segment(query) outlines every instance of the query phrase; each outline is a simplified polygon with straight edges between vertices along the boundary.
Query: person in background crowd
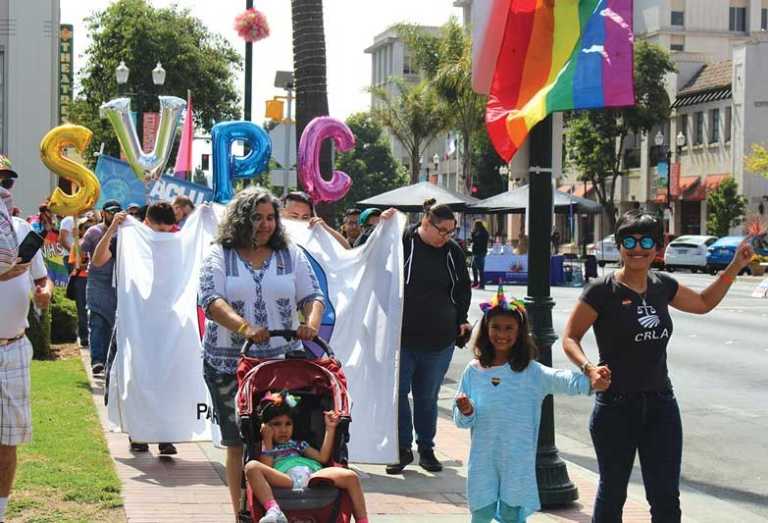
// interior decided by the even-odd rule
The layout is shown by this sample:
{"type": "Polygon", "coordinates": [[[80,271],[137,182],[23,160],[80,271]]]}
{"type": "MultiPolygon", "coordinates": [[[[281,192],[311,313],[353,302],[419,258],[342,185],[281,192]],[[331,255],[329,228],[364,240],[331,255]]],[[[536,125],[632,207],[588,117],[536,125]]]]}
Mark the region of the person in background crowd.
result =
{"type": "Polygon", "coordinates": [[[70,275],[74,267],[70,261],[70,253],[72,250],[74,239],[73,233],[75,226],[75,218],[72,216],[65,216],[60,220],[58,241],[61,249],[65,270],[70,275]]]}
{"type": "Polygon", "coordinates": [[[142,206],[137,203],[133,202],[129,203],[126,210],[128,214],[141,221],[144,219],[140,218],[142,206]]]}
{"type": "Polygon", "coordinates": [[[94,376],[103,375],[107,353],[114,325],[117,304],[116,292],[113,283],[114,264],[113,255],[106,257],[104,251],[109,251],[111,255],[116,249],[116,233],[118,224],[114,224],[114,217],[123,210],[120,203],[115,200],[107,200],[102,207],[102,222],[88,229],[81,243],[82,252],[89,256],[86,296],[88,312],[89,332],[92,372],[94,376]],[[101,258],[96,258],[96,248],[104,241],[101,258]]]}
{"type": "Polygon", "coordinates": [[[300,340],[312,340],[318,332],[324,308],[322,290],[303,250],[288,241],[279,215],[279,202],[267,191],[248,188],[238,193],[228,205],[212,247],[203,261],[200,273],[198,301],[206,316],[204,340],[203,375],[209,391],[222,436],[221,444],[227,447],[226,472],[233,510],[237,513],[239,508],[243,470],[243,445],[236,418],[235,399],[237,388],[236,370],[241,348],[246,340],[253,341],[247,355],[262,358],[283,358],[286,353],[303,348],[300,340]],[[279,337],[270,338],[269,329],[296,329],[299,340],[289,341],[279,337]],[[303,312],[305,323],[300,325],[298,310],[303,312]]]}
{"type": "MultiPolygon", "coordinates": [[[[92,265],[101,266],[110,262],[114,265],[114,261],[116,254],[116,238],[117,230],[127,217],[127,212],[118,212],[111,222],[109,227],[100,240],[92,256],[92,265]]],[[[146,216],[143,223],[155,232],[173,232],[176,225],[176,218],[172,206],[166,202],[157,202],[148,206],[146,210],[146,216]]],[[[159,442],[158,447],[160,455],[177,455],[177,450],[171,442],[159,442]]],[[[129,437],[130,448],[132,452],[146,452],[150,449],[147,443],[134,441],[129,437]]],[[[108,359],[113,362],[114,357],[108,359]]]]}
{"type": "Polygon", "coordinates": [[[486,257],[488,249],[489,238],[489,234],[482,220],[475,220],[471,235],[473,262],[472,260],[473,287],[478,288],[484,288],[485,282],[484,270],[486,257]]]}
{"type": "Polygon", "coordinates": [[[178,227],[182,228],[188,218],[193,212],[195,208],[194,204],[191,199],[184,195],[176,196],[172,204],[173,211],[174,211],[178,227]]]}
{"type": "Polygon", "coordinates": [[[551,236],[552,252],[553,255],[558,253],[560,244],[560,234],[558,230],[557,229],[553,229],[551,236]]]}
{"type": "MultiPolygon", "coordinates": [[[[85,348],[89,347],[88,311],[87,307],[86,294],[88,271],[87,272],[88,258],[81,247],[79,264],[75,256],[76,251],[72,249],[68,257],[68,263],[72,269],[70,273],[67,292],[69,297],[75,301],[78,318],[78,336],[80,345],[85,348]],[[71,289],[72,296],[69,295],[71,289]]],[[[89,213],[78,221],[78,237],[83,238],[88,229],[97,223],[96,219],[93,213],[89,213]]]]}
{"type": "Polygon", "coordinates": [[[435,199],[424,201],[424,214],[419,223],[406,228],[403,234],[405,287],[400,355],[398,422],[399,444],[399,462],[386,467],[387,474],[399,474],[414,458],[411,448],[414,428],[419,454],[419,465],[427,471],[437,472],[443,469],[434,452],[434,438],[436,434],[438,393],[452,358],[456,338],[468,334],[471,329],[467,316],[471,300],[471,288],[465,254],[453,239],[457,225],[456,218],[447,205],[435,205],[435,199]],[[413,416],[407,396],[413,391],[413,416]]]}
{"type": "Polygon", "coordinates": [[[10,189],[14,186],[17,175],[11,168],[11,162],[4,156],[0,154],[0,275],[13,268],[17,262],[18,248],[18,244],[11,220],[13,205],[10,189]]]}
{"type": "Polygon", "coordinates": [[[25,334],[31,294],[36,307],[42,309],[47,308],[54,286],[47,276],[47,270],[40,249],[29,263],[21,263],[13,251],[32,229],[31,225],[19,218],[11,218],[12,230],[8,230],[9,208],[13,208],[12,196],[10,192],[18,175],[13,171],[7,158],[0,155],[0,234],[4,234],[10,249],[0,253],[0,258],[12,254],[14,263],[11,267],[0,274],[0,349],[0,521],[4,521],[7,506],[15,474],[17,462],[17,446],[30,441],[32,432],[30,364],[33,354],[33,347],[25,334]]]}
{"type": "Polygon", "coordinates": [[[349,242],[338,232],[331,227],[321,218],[316,216],[314,204],[310,196],[304,192],[298,191],[294,191],[288,193],[283,200],[283,208],[280,215],[284,218],[290,218],[295,220],[308,222],[310,228],[318,224],[331,234],[341,245],[347,249],[351,248],[349,242]]]}
{"type": "Polygon", "coordinates": [[[342,233],[350,245],[354,246],[357,239],[363,233],[359,223],[360,209],[354,208],[350,208],[345,211],[343,224],[342,225],[342,233]]]}
{"type": "Polygon", "coordinates": [[[40,205],[38,211],[37,220],[32,223],[33,230],[52,243],[58,243],[58,233],[54,216],[51,210],[49,209],[47,201],[40,205]]]}
{"type": "Polygon", "coordinates": [[[359,215],[358,222],[361,230],[361,234],[357,239],[354,245],[356,247],[363,245],[368,239],[373,232],[381,217],[381,210],[374,208],[367,208],[359,215]]]}
{"type": "MultiPolygon", "coordinates": [[[[754,253],[748,242],[742,242],[727,268],[703,290],[690,289],[665,273],[650,270],[658,249],[663,248],[663,225],[656,216],[639,210],[629,210],[616,223],[615,237],[622,263],[618,270],[593,282],[586,287],[568,319],[563,336],[563,349],[569,359],[589,377],[594,378],[597,368],[584,353],[581,342],[587,331],[593,328],[599,353],[599,365],[608,365],[613,375],[608,391],[597,393],[589,426],[600,474],[592,522],[621,522],[628,483],[637,453],[653,522],[681,522],[679,486],[683,445],[682,421],[667,367],[667,346],[674,329],[669,307],[693,314],[706,314],[715,308],[725,296],[736,277],[749,263],[754,253]]],[[[719,356],[726,365],[728,356],[723,350],[719,356]]]]}

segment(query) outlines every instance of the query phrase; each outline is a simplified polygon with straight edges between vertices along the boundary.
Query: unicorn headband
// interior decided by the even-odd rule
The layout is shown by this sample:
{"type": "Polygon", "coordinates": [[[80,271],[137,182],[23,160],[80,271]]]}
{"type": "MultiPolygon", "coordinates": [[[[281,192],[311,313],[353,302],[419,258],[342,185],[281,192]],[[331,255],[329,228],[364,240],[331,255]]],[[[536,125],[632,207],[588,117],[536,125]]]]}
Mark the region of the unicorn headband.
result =
{"type": "Polygon", "coordinates": [[[281,392],[267,392],[262,398],[260,403],[270,403],[273,405],[277,406],[281,405],[284,401],[290,408],[294,408],[298,405],[300,398],[289,393],[285,391],[281,392]]]}
{"type": "Polygon", "coordinates": [[[503,286],[499,285],[497,292],[489,301],[484,302],[479,305],[484,314],[488,314],[491,310],[498,309],[504,311],[519,312],[524,318],[526,311],[525,306],[522,300],[512,297],[509,300],[504,293],[503,286]]]}

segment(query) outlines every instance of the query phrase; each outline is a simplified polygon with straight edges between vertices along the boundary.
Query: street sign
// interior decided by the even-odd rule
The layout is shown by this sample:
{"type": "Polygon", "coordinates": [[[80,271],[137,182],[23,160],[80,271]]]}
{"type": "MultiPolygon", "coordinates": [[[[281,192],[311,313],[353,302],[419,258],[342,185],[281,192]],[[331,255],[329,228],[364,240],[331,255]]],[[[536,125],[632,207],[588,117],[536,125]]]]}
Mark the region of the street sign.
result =
{"type": "Polygon", "coordinates": [[[658,179],[658,187],[666,189],[668,182],[668,164],[663,161],[656,164],[656,171],[658,179]]]}
{"type": "MultiPolygon", "coordinates": [[[[270,182],[273,187],[283,187],[285,183],[286,169],[270,169],[270,182]]],[[[295,169],[290,169],[286,171],[288,176],[287,185],[289,187],[297,187],[297,180],[296,173],[295,169]]]]}
{"type": "Polygon", "coordinates": [[[295,122],[288,123],[282,122],[269,132],[269,134],[272,144],[272,158],[281,166],[286,167],[285,163],[286,146],[286,125],[289,125],[288,133],[290,137],[290,142],[288,148],[289,158],[287,164],[288,168],[296,165],[296,137],[295,122]]]}

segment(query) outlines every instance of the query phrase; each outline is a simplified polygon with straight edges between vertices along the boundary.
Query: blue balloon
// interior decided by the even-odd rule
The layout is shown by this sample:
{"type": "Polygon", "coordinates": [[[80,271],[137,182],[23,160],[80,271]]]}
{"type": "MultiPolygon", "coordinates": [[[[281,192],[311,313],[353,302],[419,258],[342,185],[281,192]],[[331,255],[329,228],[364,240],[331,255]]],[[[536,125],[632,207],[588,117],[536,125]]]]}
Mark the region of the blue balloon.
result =
{"type": "Polygon", "coordinates": [[[266,131],[261,127],[251,122],[245,121],[232,121],[217,123],[212,129],[213,179],[214,201],[220,203],[226,203],[231,200],[234,195],[233,183],[235,179],[251,179],[265,170],[271,155],[271,141],[266,131]],[[236,141],[244,141],[250,149],[249,153],[244,156],[235,156],[232,152],[232,144],[236,141]]]}

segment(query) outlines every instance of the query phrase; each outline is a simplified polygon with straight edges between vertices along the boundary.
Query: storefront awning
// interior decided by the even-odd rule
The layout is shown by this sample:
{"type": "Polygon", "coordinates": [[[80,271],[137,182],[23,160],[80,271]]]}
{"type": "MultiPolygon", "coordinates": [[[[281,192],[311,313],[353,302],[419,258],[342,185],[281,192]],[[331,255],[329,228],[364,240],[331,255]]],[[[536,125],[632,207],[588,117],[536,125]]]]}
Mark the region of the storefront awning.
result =
{"type": "Polygon", "coordinates": [[[593,186],[588,186],[588,184],[583,182],[580,182],[572,184],[564,184],[557,188],[558,191],[575,196],[581,198],[585,198],[593,191],[593,186]]]}
{"type": "MultiPolygon", "coordinates": [[[[680,197],[675,199],[680,199],[686,201],[703,201],[710,192],[717,189],[722,181],[731,176],[727,174],[717,174],[705,176],[703,181],[699,176],[684,176],[680,178],[680,197]]],[[[655,201],[657,203],[666,203],[666,189],[658,189],[655,201]]]]}

